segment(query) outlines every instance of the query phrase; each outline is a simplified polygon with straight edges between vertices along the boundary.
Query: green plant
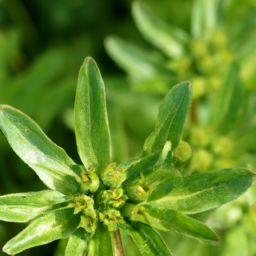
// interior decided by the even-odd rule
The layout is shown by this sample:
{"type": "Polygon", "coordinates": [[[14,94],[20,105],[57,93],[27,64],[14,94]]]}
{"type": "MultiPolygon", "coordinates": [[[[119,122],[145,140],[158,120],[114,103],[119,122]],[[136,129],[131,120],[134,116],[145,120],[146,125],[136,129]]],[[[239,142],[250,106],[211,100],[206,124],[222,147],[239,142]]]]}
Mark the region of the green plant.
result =
{"type": "Polygon", "coordinates": [[[218,244],[219,238],[211,229],[200,222],[187,216],[215,208],[235,199],[245,192],[253,183],[255,174],[248,170],[239,168],[227,169],[201,174],[182,177],[177,169],[192,155],[189,145],[180,139],[186,115],[190,107],[192,96],[192,89],[189,82],[180,83],[172,88],[160,105],[157,122],[154,130],[145,142],[142,153],[139,158],[130,159],[120,164],[111,162],[111,153],[110,136],[106,108],[104,84],[97,65],[91,58],[87,58],[80,70],[75,103],[75,130],[78,152],[83,164],[76,164],[65,152],[48,138],[34,121],[21,112],[9,106],[2,105],[0,112],[0,127],[17,155],[33,169],[39,177],[51,190],[15,194],[0,196],[0,219],[13,222],[26,222],[33,220],[22,232],[8,242],[3,249],[6,253],[14,255],[26,249],[60,239],[68,239],[65,255],[84,255],[88,250],[88,255],[124,255],[119,228],[131,236],[143,255],[171,255],[170,251],[154,229],[166,231],[173,229],[180,233],[213,245],[218,244]]]}

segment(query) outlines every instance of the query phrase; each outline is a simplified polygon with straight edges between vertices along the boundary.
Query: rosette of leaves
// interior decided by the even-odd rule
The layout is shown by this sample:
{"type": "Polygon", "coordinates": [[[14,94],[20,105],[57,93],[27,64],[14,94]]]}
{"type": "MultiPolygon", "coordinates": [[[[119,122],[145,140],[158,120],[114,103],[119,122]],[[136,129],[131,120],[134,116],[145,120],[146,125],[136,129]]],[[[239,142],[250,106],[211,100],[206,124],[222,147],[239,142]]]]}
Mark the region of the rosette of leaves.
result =
{"type": "Polygon", "coordinates": [[[191,153],[189,146],[180,139],[186,115],[191,103],[192,91],[189,81],[177,85],[167,94],[160,106],[155,129],[147,139],[140,157],[128,160],[120,164],[111,162],[111,153],[110,136],[106,108],[104,84],[97,65],[91,58],[87,58],[82,66],[79,74],[75,105],[75,132],[78,151],[82,164],[77,164],[59,147],[48,138],[34,121],[20,111],[5,105],[0,106],[0,126],[9,143],[18,156],[32,168],[49,189],[44,191],[12,194],[0,197],[0,219],[4,221],[17,222],[30,222],[26,228],[3,247],[4,252],[13,255],[35,246],[46,244],[59,239],[68,239],[65,254],[67,256],[99,255],[124,255],[119,229],[121,229],[132,237],[143,255],[171,255],[171,253],[155,229],[166,231],[173,229],[180,233],[197,239],[202,242],[215,245],[219,242],[218,236],[211,229],[195,219],[187,216],[215,208],[240,196],[252,185],[255,175],[248,170],[239,168],[221,170],[209,173],[182,177],[177,166],[188,159],[191,153]]]}
{"type": "Polygon", "coordinates": [[[132,81],[134,90],[153,94],[164,94],[179,80],[190,79],[194,85],[194,97],[197,98],[209,93],[211,94],[219,88],[223,74],[228,66],[234,61],[238,61],[242,63],[241,76],[247,88],[255,88],[255,65],[253,61],[255,58],[255,35],[254,31],[255,23],[255,16],[251,10],[253,7],[248,4],[247,9],[243,6],[245,10],[242,11],[247,14],[243,18],[234,20],[229,10],[232,9],[232,4],[217,0],[195,0],[193,3],[191,17],[191,34],[183,29],[167,23],[160,18],[145,4],[137,1],[132,4],[132,14],[135,22],[139,30],[146,41],[154,47],[152,50],[140,46],[117,37],[112,36],[107,38],[105,44],[106,50],[114,61],[123,69],[127,72],[132,81]]]}

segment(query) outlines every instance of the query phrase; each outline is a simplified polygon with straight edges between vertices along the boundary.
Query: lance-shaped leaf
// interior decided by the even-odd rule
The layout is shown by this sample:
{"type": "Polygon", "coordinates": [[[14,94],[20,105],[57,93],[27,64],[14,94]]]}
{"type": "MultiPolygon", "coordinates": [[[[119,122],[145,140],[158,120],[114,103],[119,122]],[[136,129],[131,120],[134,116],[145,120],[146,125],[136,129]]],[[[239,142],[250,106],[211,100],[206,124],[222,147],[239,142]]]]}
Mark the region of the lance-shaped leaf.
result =
{"type": "Polygon", "coordinates": [[[70,236],[65,252],[65,256],[84,256],[87,251],[88,251],[89,243],[91,239],[91,237],[83,228],[79,228],[70,236]]]}
{"type": "Polygon", "coordinates": [[[169,141],[171,142],[171,151],[174,151],[179,144],[180,138],[187,113],[190,107],[192,98],[192,88],[190,82],[182,82],[171,89],[162,102],[159,108],[158,116],[156,126],[154,132],[149,136],[145,142],[144,147],[144,151],[142,154],[142,156],[162,150],[166,142],[169,141]]]}
{"type": "Polygon", "coordinates": [[[133,10],[133,16],[138,27],[146,39],[157,47],[170,57],[179,58],[184,56],[189,39],[189,37],[187,33],[181,29],[165,23],[161,20],[154,16],[154,15],[147,7],[142,4],[138,2],[134,2],[132,12],[133,10]]]}
{"type": "Polygon", "coordinates": [[[196,0],[194,2],[192,15],[191,26],[192,34],[193,38],[198,39],[209,39],[209,38],[213,33],[217,26],[220,21],[220,5],[221,1],[217,0],[196,0]]]}
{"type": "Polygon", "coordinates": [[[4,221],[17,222],[26,222],[40,215],[45,212],[52,211],[63,206],[67,201],[68,203],[68,198],[62,194],[56,191],[47,191],[33,192],[13,194],[2,196],[0,198],[0,219],[4,221]]]}
{"type": "Polygon", "coordinates": [[[150,173],[154,170],[154,168],[157,163],[159,158],[159,154],[157,152],[156,154],[152,154],[148,156],[141,158],[140,158],[132,164],[126,169],[125,174],[126,179],[123,184],[124,188],[125,187],[137,181],[141,174],[150,173]]]}
{"type": "Polygon", "coordinates": [[[217,235],[209,228],[202,223],[184,215],[180,213],[175,210],[169,209],[165,209],[160,211],[156,208],[148,208],[141,206],[131,218],[133,220],[142,222],[147,224],[159,230],[168,231],[173,229],[178,232],[182,234],[199,240],[202,242],[210,244],[215,245],[219,243],[219,239],[217,235]]]}
{"type": "Polygon", "coordinates": [[[115,256],[113,249],[113,247],[111,235],[106,226],[102,224],[99,224],[96,231],[94,236],[90,243],[89,249],[88,256],[103,256],[101,255],[115,256]]]}
{"type": "Polygon", "coordinates": [[[173,74],[173,72],[166,68],[163,64],[162,59],[149,52],[142,48],[138,47],[138,46],[119,38],[115,37],[108,37],[105,42],[105,47],[108,53],[120,67],[124,69],[131,77],[139,81],[146,79],[152,78],[158,74],[165,74],[169,76],[173,74]]]}
{"type": "Polygon", "coordinates": [[[243,194],[253,183],[255,176],[254,172],[244,169],[234,168],[232,169],[222,169],[218,171],[188,176],[184,177],[181,183],[166,196],[162,198],[153,201],[153,200],[144,204],[145,207],[151,209],[155,208],[160,211],[164,211],[169,209],[173,209],[186,214],[193,214],[197,213],[218,207],[221,205],[231,201],[243,194]]]}
{"type": "Polygon", "coordinates": [[[64,194],[77,193],[79,192],[81,179],[72,169],[76,164],[68,156],[64,150],[56,145],[48,138],[34,121],[21,112],[9,106],[3,105],[0,108],[0,127],[7,138],[8,142],[19,157],[33,169],[44,183],[50,188],[59,191],[64,194]]]}
{"type": "Polygon", "coordinates": [[[78,152],[82,161],[86,168],[90,169],[99,166],[104,166],[109,163],[110,147],[110,139],[108,121],[106,106],[105,89],[103,81],[99,70],[96,64],[92,58],[87,57],[84,62],[80,70],[77,87],[75,105],[75,130],[78,152]]]}
{"type": "Polygon", "coordinates": [[[157,255],[162,256],[172,256],[171,252],[164,242],[159,234],[152,228],[151,227],[141,223],[133,223],[130,225],[128,225],[122,230],[131,236],[138,247],[140,251],[143,256],[153,256],[157,255]]]}
{"type": "Polygon", "coordinates": [[[218,101],[215,108],[215,123],[217,127],[221,132],[225,134],[233,130],[232,129],[236,126],[238,121],[241,116],[243,110],[241,106],[242,106],[243,102],[243,95],[244,91],[243,89],[243,85],[239,77],[239,67],[237,64],[233,64],[227,71],[221,86],[220,91],[218,98],[218,101]]]}
{"type": "Polygon", "coordinates": [[[72,234],[79,224],[80,220],[79,215],[73,215],[74,208],[67,208],[65,209],[61,209],[51,213],[49,213],[33,221],[31,224],[15,237],[12,239],[4,246],[3,251],[9,254],[13,255],[23,251],[29,248],[49,243],[55,240],[67,238],[72,234]]]}

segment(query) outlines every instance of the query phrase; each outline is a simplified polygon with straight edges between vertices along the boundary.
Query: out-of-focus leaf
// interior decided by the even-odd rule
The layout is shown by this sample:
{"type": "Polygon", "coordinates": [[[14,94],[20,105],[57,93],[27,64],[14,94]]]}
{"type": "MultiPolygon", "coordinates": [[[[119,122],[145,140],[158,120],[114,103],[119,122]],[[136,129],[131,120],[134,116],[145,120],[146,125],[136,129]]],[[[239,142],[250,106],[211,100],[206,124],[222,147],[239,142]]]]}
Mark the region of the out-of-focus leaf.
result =
{"type": "Polygon", "coordinates": [[[176,58],[180,58],[184,56],[186,51],[186,47],[188,43],[189,37],[187,33],[181,29],[170,25],[165,23],[156,17],[154,15],[147,7],[142,4],[138,2],[134,2],[132,12],[133,10],[133,15],[136,23],[138,27],[144,36],[149,42],[153,44],[165,53],[170,57],[176,58]]]}
{"type": "Polygon", "coordinates": [[[31,224],[15,237],[13,238],[4,246],[3,251],[9,254],[13,255],[35,246],[46,244],[55,240],[68,238],[72,234],[79,224],[80,220],[80,215],[73,215],[74,208],[67,208],[65,209],[58,210],[52,213],[49,213],[33,221],[31,224]]]}
{"type": "Polygon", "coordinates": [[[34,170],[43,182],[50,188],[65,194],[75,194],[79,192],[81,179],[72,169],[75,165],[71,158],[69,158],[64,150],[56,145],[48,138],[34,121],[20,111],[8,106],[2,105],[0,109],[0,127],[2,130],[11,146],[18,156],[34,170]]]}
{"type": "Polygon", "coordinates": [[[76,81],[77,79],[73,77],[65,77],[64,79],[59,82],[56,83],[53,88],[46,93],[42,95],[42,98],[40,98],[40,103],[37,111],[36,116],[37,121],[42,129],[47,130],[51,123],[58,114],[62,114],[63,110],[64,110],[71,105],[73,105],[73,101],[75,93],[75,87],[76,81]]]}
{"type": "Polygon", "coordinates": [[[133,78],[139,81],[151,78],[158,74],[162,74],[171,75],[174,73],[166,68],[163,64],[162,59],[143,49],[131,43],[119,38],[115,37],[108,37],[105,42],[105,47],[109,55],[115,60],[118,65],[122,68],[133,78]]]}
{"type": "Polygon", "coordinates": [[[209,228],[202,223],[184,215],[180,213],[175,210],[170,209],[160,210],[160,211],[156,208],[149,209],[143,206],[139,208],[139,213],[133,216],[132,219],[138,221],[145,223],[159,230],[168,231],[173,229],[178,232],[182,234],[199,240],[199,241],[213,245],[219,244],[219,239],[217,235],[209,228]]]}
{"type": "Polygon", "coordinates": [[[80,70],[76,94],[75,107],[75,130],[78,152],[82,161],[86,168],[91,169],[97,166],[105,166],[109,163],[110,151],[110,139],[107,112],[106,108],[105,87],[99,70],[96,64],[92,58],[88,57],[85,60],[80,70]]]}
{"type": "Polygon", "coordinates": [[[186,116],[191,104],[192,96],[192,90],[190,82],[183,82],[173,87],[163,100],[159,108],[158,116],[156,126],[154,131],[147,139],[144,145],[144,151],[141,155],[146,155],[157,151],[162,150],[167,140],[171,142],[171,150],[174,151],[177,146],[178,146],[183,128],[186,116]]]}
{"type": "Polygon", "coordinates": [[[117,105],[112,101],[109,101],[107,105],[108,109],[109,117],[109,124],[111,132],[111,150],[112,148],[111,157],[111,162],[121,162],[128,158],[127,145],[127,140],[124,128],[124,121],[122,116],[122,112],[118,109],[117,105]]]}
{"type": "Polygon", "coordinates": [[[78,228],[70,237],[65,251],[65,256],[84,256],[85,254],[88,250],[89,243],[91,238],[89,234],[82,228],[78,228]]]}
{"type": "Polygon", "coordinates": [[[154,201],[146,202],[144,206],[150,209],[157,209],[160,211],[164,211],[169,209],[173,209],[186,214],[193,214],[215,208],[219,206],[235,199],[245,192],[252,184],[254,180],[255,174],[249,170],[234,168],[232,169],[223,169],[218,171],[188,176],[184,177],[181,183],[166,196],[160,199],[154,201]]]}
{"type": "Polygon", "coordinates": [[[193,38],[198,39],[209,39],[209,38],[217,27],[219,22],[220,10],[220,5],[221,1],[217,0],[195,0],[194,2],[191,22],[192,22],[191,26],[192,34],[193,38]]]}
{"type": "Polygon", "coordinates": [[[224,248],[222,251],[221,256],[231,255],[234,256],[243,256],[254,255],[252,254],[251,253],[250,242],[249,237],[246,233],[244,228],[240,226],[229,230],[226,235],[225,238],[226,239],[224,248]]]}
{"type": "Polygon", "coordinates": [[[164,242],[161,237],[154,229],[147,225],[140,223],[133,223],[122,230],[131,236],[138,247],[140,251],[143,256],[153,256],[157,255],[162,256],[172,256],[171,252],[164,242]]]}
{"type": "Polygon", "coordinates": [[[5,221],[18,222],[26,222],[40,215],[45,212],[54,210],[62,205],[61,203],[67,202],[68,198],[62,194],[56,191],[47,190],[45,191],[35,192],[21,193],[2,196],[0,198],[0,219],[5,221]]]}
{"type": "Polygon", "coordinates": [[[229,69],[226,74],[222,83],[220,91],[217,102],[215,106],[215,117],[214,115],[216,126],[225,134],[231,131],[236,125],[242,113],[243,95],[244,91],[242,82],[239,78],[239,68],[237,64],[233,64],[229,69]]]}

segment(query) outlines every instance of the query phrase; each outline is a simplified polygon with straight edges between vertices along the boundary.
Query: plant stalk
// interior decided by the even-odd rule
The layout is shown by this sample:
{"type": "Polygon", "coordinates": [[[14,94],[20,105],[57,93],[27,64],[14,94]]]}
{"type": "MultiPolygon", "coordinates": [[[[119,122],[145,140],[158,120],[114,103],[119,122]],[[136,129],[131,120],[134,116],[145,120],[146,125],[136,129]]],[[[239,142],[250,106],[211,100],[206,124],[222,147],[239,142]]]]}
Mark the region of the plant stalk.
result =
{"type": "Polygon", "coordinates": [[[114,255],[117,256],[125,256],[125,254],[123,246],[121,236],[119,228],[118,230],[117,230],[113,232],[111,232],[111,234],[113,246],[114,255]]]}

